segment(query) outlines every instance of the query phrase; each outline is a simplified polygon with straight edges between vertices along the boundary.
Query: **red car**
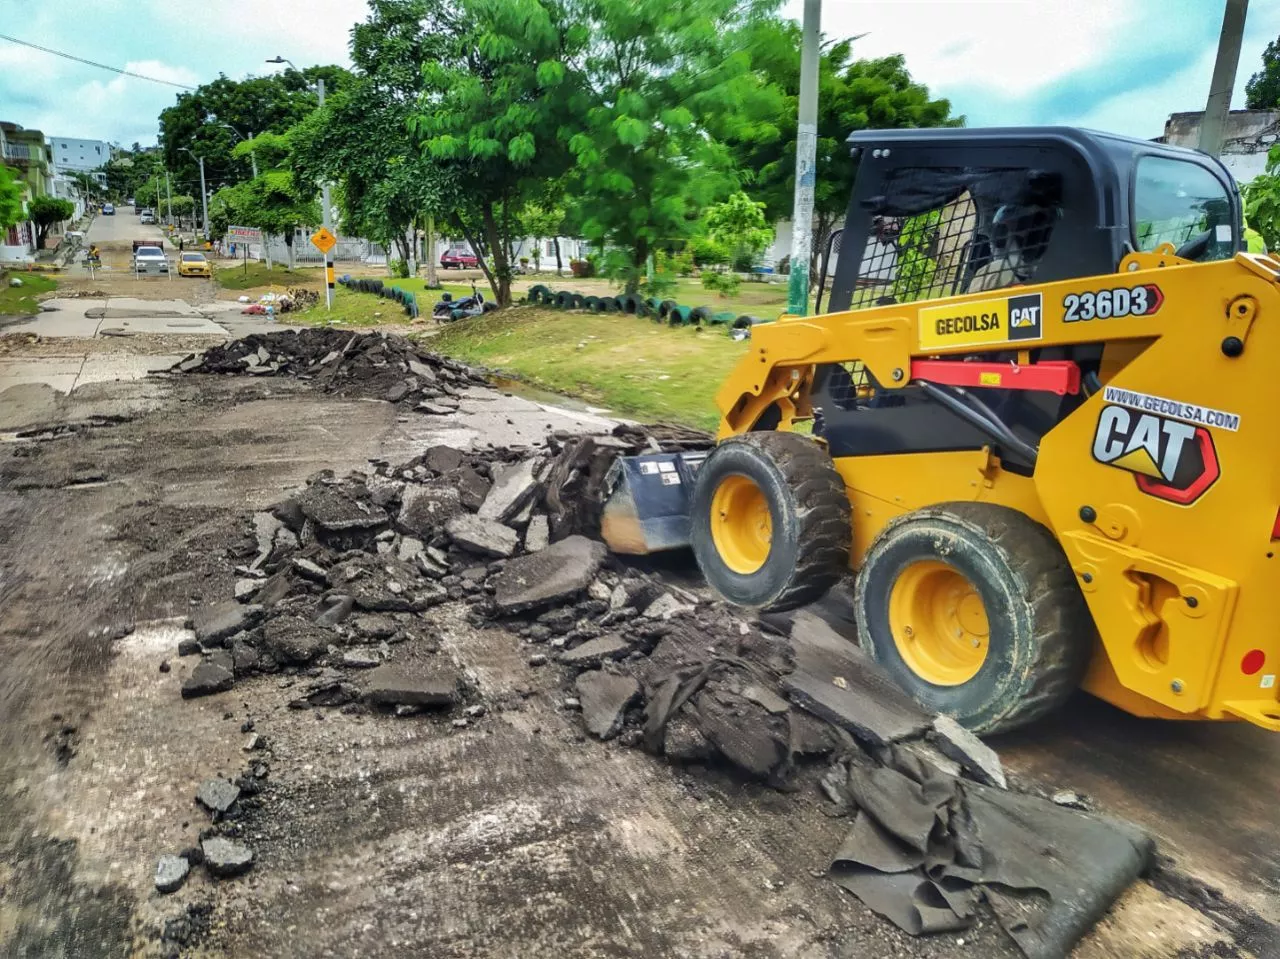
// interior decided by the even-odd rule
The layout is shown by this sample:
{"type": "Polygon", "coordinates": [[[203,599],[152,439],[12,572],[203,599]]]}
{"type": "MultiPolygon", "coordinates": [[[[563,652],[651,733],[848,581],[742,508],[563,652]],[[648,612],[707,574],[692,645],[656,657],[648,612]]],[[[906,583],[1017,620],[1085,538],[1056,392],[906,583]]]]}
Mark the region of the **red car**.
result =
{"type": "Polygon", "coordinates": [[[442,254],[439,265],[444,269],[473,269],[478,268],[478,258],[472,253],[464,251],[450,250],[442,254]]]}

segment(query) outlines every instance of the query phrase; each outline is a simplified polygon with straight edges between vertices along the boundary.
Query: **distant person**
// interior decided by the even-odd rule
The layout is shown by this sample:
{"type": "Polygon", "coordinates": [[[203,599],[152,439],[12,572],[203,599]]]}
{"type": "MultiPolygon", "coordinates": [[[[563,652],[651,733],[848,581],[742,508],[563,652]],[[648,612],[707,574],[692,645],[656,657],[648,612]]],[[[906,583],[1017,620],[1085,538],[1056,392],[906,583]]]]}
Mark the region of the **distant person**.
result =
{"type": "Polygon", "coordinates": [[[178,242],[180,252],[184,251],[184,238],[180,236],[178,242]]]}

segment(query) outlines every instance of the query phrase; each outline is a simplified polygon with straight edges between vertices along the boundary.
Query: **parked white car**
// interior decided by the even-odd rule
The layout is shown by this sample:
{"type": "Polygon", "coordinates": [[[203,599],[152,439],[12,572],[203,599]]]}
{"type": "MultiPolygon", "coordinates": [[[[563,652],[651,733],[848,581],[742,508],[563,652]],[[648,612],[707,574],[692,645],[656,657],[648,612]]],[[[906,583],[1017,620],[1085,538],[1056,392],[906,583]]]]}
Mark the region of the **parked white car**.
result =
{"type": "Polygon", "coordinates": [[[155,224],[156,220],[154,212],[149,209],[141,210],[140,219],[141,224],[155,224]]]}
{"type": "Polygon", "coordinates": [[[150,272],[167,274],[169,270],[169,261],[161,248],[157,246],[139,246],[134,252],[134,272],[143,273],[150,272]]]}

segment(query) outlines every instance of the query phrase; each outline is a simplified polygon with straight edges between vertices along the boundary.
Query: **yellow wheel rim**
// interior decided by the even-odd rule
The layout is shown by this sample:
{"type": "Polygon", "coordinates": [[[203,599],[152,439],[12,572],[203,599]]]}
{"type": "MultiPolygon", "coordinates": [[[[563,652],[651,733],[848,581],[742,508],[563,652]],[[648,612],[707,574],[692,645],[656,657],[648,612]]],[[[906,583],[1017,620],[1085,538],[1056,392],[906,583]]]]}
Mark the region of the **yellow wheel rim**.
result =
{"type": "Polygon", "coordinates": [[[712,498],[710,523],[713,542],[720,558],[731,571],[745,575],[756,572],[765,564],[771,548],[772,534],[772,518],[767,500],[762,490],[754,481],[744,475],[736,474],[727,477],[719,484],[712,498]]]}
{"type": "Polygon", "coordinates": [[[970,581],[954,567],[940,561],[919,561],[904,569],[893,585],[889,600],[889,626],[899,654],[910,669],[925,682],[941,686],[958,686],[973,678],[985,662],[989,647],[989,623],[982,599],[970,581]]]}

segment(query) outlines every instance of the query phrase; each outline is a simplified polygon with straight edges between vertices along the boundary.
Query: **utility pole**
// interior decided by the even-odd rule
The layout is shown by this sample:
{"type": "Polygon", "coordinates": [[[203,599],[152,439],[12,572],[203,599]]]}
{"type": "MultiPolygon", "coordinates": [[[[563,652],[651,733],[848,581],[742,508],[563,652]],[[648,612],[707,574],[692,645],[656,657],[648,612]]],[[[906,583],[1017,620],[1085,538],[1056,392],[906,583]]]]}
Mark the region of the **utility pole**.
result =
{"type": "Polygon", "coordinates": [[[795,185],[787,313],[804,316],[808,312],[809,277],[812,248],[812,229],[816,167],[817,112],[821,0],[804,0],[803,14],[799,104],[796,149],[795,185]]]}
{"type": "Polygon", "coordinates": [[[1248,0],[1227,0],[1223,20],[1209,94],[1200,130],[1199,150],[1212,155],[1220,154],[1224,145],[1225,131],[1241,48],[1248,4],[1248,0]]]}
{"type": "MultiPolygon", "coordinates": [[[[331,310],[334,291],[334,262],[331,256],[332,250],[324,254],[325,260],[325,284],[326,306],[327,310],[331,310]]],[[[322,182],[322,225],[332,233],[332,222],[330,204],[330,188],[327,180],[322,182]]],[[[323,78],[317,78],[317,90],[319,106],[323,107],[325,100],[325,87],[323,78]]]]}
{"type": "Polygon", "coordinates": [[[168,225],[173,226],[171,190],[171,183],[169,171],[166,170],[166,187],[167,209],[167,217],[168,225]]]}

